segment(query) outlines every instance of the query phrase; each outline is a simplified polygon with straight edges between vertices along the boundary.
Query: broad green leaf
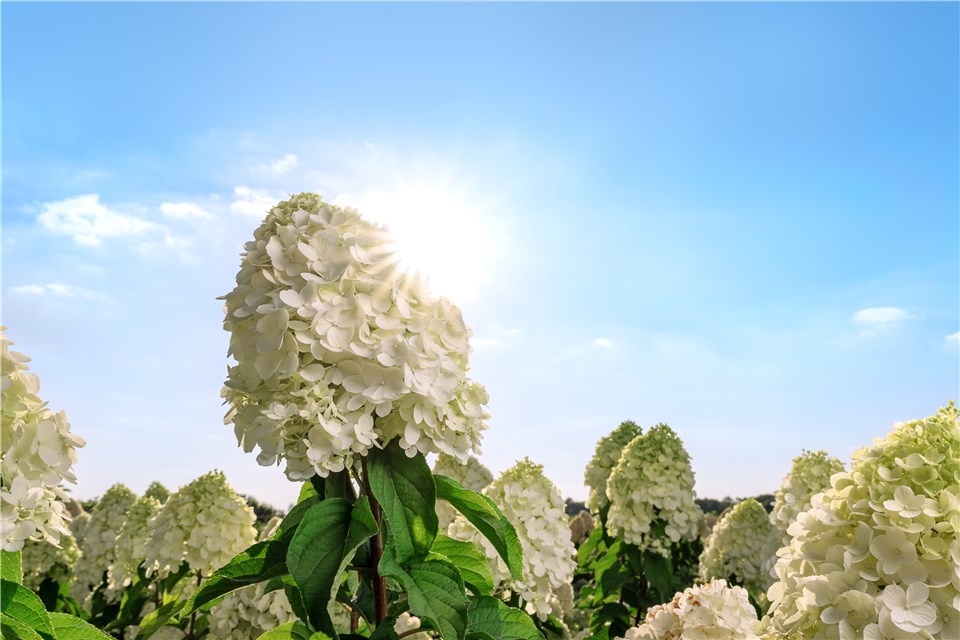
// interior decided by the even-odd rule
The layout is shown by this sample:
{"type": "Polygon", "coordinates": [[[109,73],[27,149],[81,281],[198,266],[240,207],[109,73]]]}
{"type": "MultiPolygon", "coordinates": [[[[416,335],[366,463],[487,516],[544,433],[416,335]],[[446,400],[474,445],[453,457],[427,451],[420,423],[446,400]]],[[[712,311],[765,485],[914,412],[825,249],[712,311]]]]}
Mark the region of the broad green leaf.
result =
{"type": "Polygon", "coordinates": [[[22,584],[23,580],[21,553],[20,551],[14,552],[0,551],[0,578],[18,584],[22,584]]]}
{"type": "Polygon", "coordinates": [[[427,621],[446,640],[464,640],[466,631],[468,602],[462,579],[456,567],[448,561],[437,559],[430,559],[413,564],[409,570],[404,569],[395,559],[387,549],[378,566],[379,574],[397,580],[406,592],[411,613],[427,621]]]}
{"type": "Polygon", "coordinates": [[[586,566],[587,562],[591,555],[598,547],[603,538],[603,528],[597,525],[591,532],[586,541],[585,540],[577,550],[578,558],[578,564],[582,566],[586,566]]]}
{"type": "Polygon", "coordinates": [[[297,502],[299,503],[312,497],[319,497],[318,493],[312,481],[308,481],[303,482],[301,489],[299,493],[297,502]]]}
{"type": "Polygon", "coordinates": [[[344,571],[359,547],[376,533],[377,527],[372,515],[367,498],[363,496],[355,505],[342,498],[329,498],[315,505],[307,512],[292,539],[287,554],[287,566],[302,595],[304,605],[315,628],[336,637],[329,609],[334,600],[344,571]]]}
{"type": "Polygon", "coordinates": [[[475,543],[452,539],[440,533],[433,544],[429,558],[439,556],[448,560],[458,568],[464,583],[468,586],[475,595],[491,595],[494,588],[494,580],[490,563],[482,550],[475,543]]]}
{"type": "Polygon", "coordinates": [[[543,635],[529,615],[519,609],[508,606],[496,598],[484,596],[473,599],[468,610],[468,618],[467,637],[485,640],[544,640],[543,635]]]}
{"type": "Polygon", "coordinates": [[[657,592],[659,602],[667,602],[673,597],[674,593],[672,589],[673,577],[673,572],[671,560],[657,553],[645,553],[644,571],[645,576],[653,589],[657,592]]]}
{"type": "Polygon", "coordinates": [[[319,632],[313,632],[300,621],[293,621],[282,625],[264,633],[257,637],[257,640],[330,640],[330,637],[323,633],[319,632]]]}
{"type": "Polygon", "coordinates": [[[204,581],[197,591],[184,605],[184,615],[191,613],[205,604],[242,587],[268,580],[287,573],[286,558],[292,536],[285,536],[278,539],[272,539],[257,543],[242,552],[204,581]]]}
{"type": "Polygon", "coordinates": [[[0,636],[5,640],[44,640],[36,631],[24,623],[5,614],[0,613],[0,636]]]}
{"type": "Polygon", "coordinates": [[[274,534],[273,539],[278,539],[291,536],[293,531],[297,528],[302,521],[305,514],[312,506],[319,503],[321,499],[316,494],[303,499],[297,503],[283,519],[279,525],[276,533],[274,534]]]}
{"type": "Polygon", "coordinates": [[[98,629],[92,625],[74,616],[62,613],[51,613],[49,615],[55,632],[56,640],[114,640],[111,636],[98,629]]]}
{"type": "Polygon", "coordinates": [[[408,457],[395,439],[381,450],[372,449],[369,455],[369,480],[371,489],[379,504],[392,532],[396,558],[401,563],[426,557],[436,537],[438,529],[438,520],[435,507],[437,492],[432,473],[423,455],[419,453],[412,458],[408,457]]]}
{"type": "Polygon", "coordinates": [[[522,548],[513,525],[509,522],[496,505],[488,497],[466,489],[458,483],[441,475],[435,475],[435,479],[438,497],[448,502],[488,539],[503,559],[515,580],[522,580],[522,548]]]}
{"type": "Polygon", "coordinates": [[[298,588],[295,584],[285,583],[283,587],[288,601],[294,614],[301,620],[309,620],[309,615],[304,605],[302,596],[298,588]]]}
{"type": "Polygon", "coordinates": [[[18,620],[38,632],[40,636],[52,640],[54,636],[54,631],[48,614],[42,602],[36,594],[17,583],[5,580],[0,580],[0,612],[11,618],[18,620]]]}
{"type": "Polygon", "coordinates": [[[181,610],[183,603],[178,600],[172,600],[160,606],[160,607],[143,618],[140,624],[140,628],[135,640],[144,640],[150,636],[166,624],[181,610]]]}

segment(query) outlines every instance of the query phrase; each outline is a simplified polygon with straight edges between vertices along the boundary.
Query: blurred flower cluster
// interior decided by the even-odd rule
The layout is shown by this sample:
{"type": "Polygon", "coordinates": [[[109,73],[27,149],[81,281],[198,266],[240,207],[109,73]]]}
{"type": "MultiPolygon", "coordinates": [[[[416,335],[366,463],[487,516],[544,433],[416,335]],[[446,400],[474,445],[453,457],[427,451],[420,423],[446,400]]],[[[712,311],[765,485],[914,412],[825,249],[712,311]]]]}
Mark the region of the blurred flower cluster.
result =
{"type": "Polygon", "coordinates": [[[585,470],[585,483],[589,490],[587,506],[593,513],[597,513],[608,504],[607,491],[607,483],[613,469],[617,464],[625,447],[631,441],[642,433],[642,429],[632,421],[628,420],[621,423],[614,431],[600,439],[597,444],[594,453],[585,470]]]}
{"type": "MultiPolygon", "coordinates": [[[[469,456],[465,463],[452,456],[441,453],[434,464],[433,470],[434,474],[443,475],[456,481],[468,490],[480,492],[493,481],[493,474],[475,456],[469,456]]],[[[445,501],[437,501],[436,510],[438,517],[440,531],[446,531],[447,527],[453,522],[457,514],[456,510],[445,501]]]]}
{"type": "Polygon", "coordinates": [[[699,561],[700,580],[706,581],[717,578],[730,580],[744,587],[751,593],[760,594],[765,590],[766,580],[760,571],[760,551],[772,527],[767,512],[757,500],[751,498],[741,501],[721,516],[707,540],[699,561]]]}
{"type": "Polygon", "coordinates": [[[24,545],[22,553],[23,585],[30,589],[36,591],[47,577],[57,583],[68,584],[72,581],[74,566],[79,558],[80,552],[74,537],[68,533],[61,536],[58,545],[42,540],[28,540],[24,545]]]}
{"type": "Polygon", "coordinates": [[[108,583],[112,589],[121,589],[130,585],[137,574],[137,570],[147,556],[146,546],[151,535],[150,520],[160,512],[162,505],[155,497],[145,495],[134,502],[127,512],[125,521],[118,531],[115,541],[115,558],[108,571],[108,583]]]}
{"type": "Polygon", "coordinates": [[[626,631],[625,640],[751,640],[758,637],[760,625],[755,609],[750,603],[747,591],[741,587],[727,585],[726,580],[719,579],[688,588],[681,593],[677,593],[670,602],[650,608],[643,623],[626,631]]]}
{"type": "MultiPolygon", "coordinates": [[[[124,524],[129,510],[137,499],[136,494],[122,483],[116,483],[107,490],[90,513],[90,519],[83,532],[78,538],[81,554],[75,569],[75,579],[72,590],[75,598],[89,610],[92,593],[103,581],[104,574],[115,561],[117,535],[124,524]]],[[[114,584],[103,593],[108,603],[119,599],[121,592],[114,584]]]]}

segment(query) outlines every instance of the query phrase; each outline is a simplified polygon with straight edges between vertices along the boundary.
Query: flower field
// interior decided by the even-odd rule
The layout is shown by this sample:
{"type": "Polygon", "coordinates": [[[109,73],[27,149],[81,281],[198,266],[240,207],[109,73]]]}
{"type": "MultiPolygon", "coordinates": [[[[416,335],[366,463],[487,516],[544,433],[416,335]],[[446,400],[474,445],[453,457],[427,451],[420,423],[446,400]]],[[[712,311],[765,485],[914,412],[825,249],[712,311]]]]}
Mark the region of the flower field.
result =
{"type": "Polygon", "coordinates": [[[223,297],[230,363],[222,394],[239,446],[301,487],[298,501],[284,516],[259,523],[253,510],[218,471],[208,471],[174,492],[155,482],[141,497],[118,482],[87,511],[67,493],[85,440],[72,432],[64,411],[54,412],[43,400],[38,379],[5,333],[2,340],[2,460],[0,464],[0,530],[2,537],[1,635],[24,640],[182,639],[286,640],[440,638],[450,640],[777,639],[960,639],[960,422],[953,402],[923,419],[877,427],[877,437],[844,462],[821,451],[799,451],[775,495],[772,511],[750,498],[726,510],[711,527],[696,500],[692,459],[672,427],[624,422],[600,439],[584,474],[588,512],[568,516],[562,495],[531,452],[497,477],[484,466],[479,449],[488,419],[488,393],[470,377],[470,333],[458,308],[402,269],[392,253],[390,232],[364,220],[360,213],[304,192],[272,207],[245,247],[234,288],[223,297]]]}

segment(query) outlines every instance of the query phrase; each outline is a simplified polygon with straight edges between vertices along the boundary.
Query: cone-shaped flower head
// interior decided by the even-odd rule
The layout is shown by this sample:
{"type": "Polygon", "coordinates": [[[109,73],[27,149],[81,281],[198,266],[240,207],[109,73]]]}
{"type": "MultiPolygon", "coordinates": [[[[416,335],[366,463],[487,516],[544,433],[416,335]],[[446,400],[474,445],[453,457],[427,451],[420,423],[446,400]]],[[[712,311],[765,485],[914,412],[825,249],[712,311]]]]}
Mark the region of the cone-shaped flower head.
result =
{"type": "Polygon", "coordinates": [[[953,402],[929,418],[895,425],[890,435],[855,453],[849,472],[833,475],[830,489],[813,497],[811,507],[789,526],[790,545],[779,550],[776,571],[779,581],[767,591],[773,604],[766,622],[771,637],[794,639],[805,638],[953,638],[960,627],[960,547],[957,542],[960,525],[960,424],[953,402]]]}
{"type": "Polygon", "coordinates": [[[805,451],[793,460],[790,471],[783,480],[780,488],[776,491],[774,506],[769,516],[772,527],[761,553],[761,571],[767,583],[767,589],[775,579],[773,569],[777,558],[776,553],[780,548],[789,544],[790,537],[787,533],[787,529],[800,513],[810,508],[812,496],[830,488],[830,480],[833,475],[844,471],[843,463],[838,459],[829,455],[826,451],[805,451]]]}
{"type": "Polygon", "coordinates": [[[162,483],[155,481],[149,485],[144,494],[144,496],[153,498],[161,504],[165,503],[171,493],[169,491],[162,483]]]}
{"type": "Polygon", "coordinates": [[[23,585],[35,592],[46,578],[62,584],[70,584],[73,577],[73,569],[81,553],[72,535],[68,534],[61,535],[59,546],[43,540],[28,540],[22,550],[23,585]]]}
{"type": "Polygon", "coordinates": [[[610,531],[630,544],[668,554],[670,543],[684,539],[695,539],[702,512],[695,503],[694,478],[689,457],[679,437],[666,425],[660,424],[630,441],[624,450],[607,483],[607,494],[610,504],[607,523],[610,531]]]}
{"type": "Polygon", "coordinates": [[[517,581],[512,580],[508,569],[491,544],[462,516],[458,516],[448,530],[450,537],[474,542],[483,548],[491,564],[496,582],[506,588],[517,592],[534,612],[542,619],[548,617],[554,604],[553,590],[571,581],[575,566],[575,549],[570,537],[564,503],[557,488],[543,473],[543,467],[525,458],[506,471],[483,491],[501,510],[516,529],[521,544],[523,556],[522,579],[517,581]]]}
{"type": "Polygon", "coordinates": [[[739,586],[728,586],[725,580],[719,579],[704,584],[691,587],[675,595],[672,601],[649,608],[643,624],[626,631],[625,640],[752,640],[758,637],[760,625],[755,609],[750,603],[747,591],[739,586]]]}
{"type": "Polygon", "coordinates": [[[751,498],[738,503],[723,515],[716,524],[707,540],[699,560],[700,566],[700,580],[705,582],[717,578],[722,578],[744,587],[751,593],[758,595],[763,594],[767,582],[760,570],[760,551],[771,529],[768,514],[759,502],[751,498]]]}
{"type": "MultiPolygon", "coordinates": [[[[116,537],[126,520],[127,512],[137,499],[133,491],[119,482],[108,489],[90,513],[90,519],[80,543],[81,556],[75,568],[74,594],[77,600],[88,605],[87,596],[103,581],[104,573],[108,571],[115,561],[116,537]]],[[[105,594],[109,602],[120,594],[116,589],[106,589],[105,594]]]]}
{"type": "Polygon", "coordinates": [[[69,515],[63,504],[66,496],[60,485],[65,482],[76,483],[73,468],[77,460],[76,449],[85,445],[84,440],[71,432],[64,412],[54,413],[38,396],[40,384],[37,376],[28,371],[29,357],[9,349],[13,342],[7,339],[4,328],[0,326],[0,394],[0,441],[3,445],[0,455],[0,547],[4,551],[19,551],[27,539],[44,539],[57,545],[60,536],[68,534],[69,515]]]}
{"type": "MultiPolygon", "coordinates": [[[[433,470],[435,474],[442,475],[452,479],[471,491],[480,492],[493,481],[493,474],[475,456],[469,456],[465,463],[452,456],[441,453],[434,464],[433,470]]],[[[446,502],[437,500],[436,507],[440,531],[445,531],[455,518],[457,514],[456,510],[446,502]]]]}
{"type": "Polygon", "coordinates": [[[390,248],[391,238],[386,231],[361,219],[357,210],[330,205],[314,194],[303,193],[273,207],[246,246],[235,289],[226,295],[224,328],[231,333],[229,352],[238,362],[229,369],[224,396],[230,407],[227,415],[245,452],[259,447],[258,462],[266,466],[284,460],[287,478],[297,481],[342,470],[357,456],[396,437],[408,454],[444,452],[466,461],[469,452],[477,451],[487,415],[485,389],[467,379],[469,334],[458,308],[444,298],[433,299],[419,279],[401,272],[390,248]]]}
{"type": "Polygon", "coordinates": [[[150,520],[160,512],[162,505],[155,497],[145,495],[134,502],[127,513],[126,518],[117,535],[115,543],[115,559],[108,573],[108,582],[112,588],[119,589],[129,585],[137,574],[137,570],[147,556],[146,545],[151,535],[150,520]]]}
{"type": "Polygon", "coordinates": [[[585,472],[585,483],[589,488],[587,506],[593,513],[597,513],[609,503],[607,496],[607,483],[613,469],[619,461],[622,453],[627,444],[642,433],[642,429],[632,421],[628,420],[623,422],[613,431],[600,439],[597,443],[594,454],[587,466],[585,472]]]}
{"type": "Polygon", "coordinates": [[[171,495],[160,511],[150,522],[151,536],[146,546],[146,563],[148,575],[156,572],[162,577],[176,571],[185,560],[192,570],[206,576],[227,563],[230,559],[255,542],[257,535],[254,525],[255,515],[244,499],[231,488],[222,472],[213,471],[198,478],[171,495]]]}

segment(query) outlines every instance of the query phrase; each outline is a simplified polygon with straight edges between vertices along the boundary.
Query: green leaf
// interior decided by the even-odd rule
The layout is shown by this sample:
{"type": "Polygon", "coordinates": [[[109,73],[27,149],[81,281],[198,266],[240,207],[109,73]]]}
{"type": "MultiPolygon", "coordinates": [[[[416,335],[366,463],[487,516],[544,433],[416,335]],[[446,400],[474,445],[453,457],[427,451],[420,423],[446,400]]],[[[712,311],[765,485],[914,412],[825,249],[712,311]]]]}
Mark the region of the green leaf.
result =
{"type": "Polygon", "coordinates": [[[379,574],[397,580],[406,592],[411,613],[426,620],[446,640],[464,640],[466,631],[468,602],[464,589],[463,581],[456,567],[448,561],[437,559],[430,559],[416,563],[408,571],[399,565],[389,550],[385,550],[378,567],[379,574]]]}
{"type": "Polygon", "coordinates": [[[37,632],[42,637],[52,640],[54,636],[54,631],[48,614],[42,602],[36,594],[15,582],[0,579],[0,612],[11,618],[18,620],[37,632]]]}
{"type": "Polygon", "coordinates": [[[603,528],[597,525],[591,532],[588,537],[577,550],[578,558],[578,564],[582,566],[586,565],[588,560],[591,555],[598,547],[603,538],[603,528]]]}
{"type": "Polygon", "coordinates": [[[319,495],[311,479],[303,483],[298,496],[298,503],[313,497],[319,498],[319,495]]]}
{"type": "Polygon", "coordinates": [[[490,563],[482,550],[474,543],[452,539],[440,533],[433,544],[429,558],[439,556],[449,561],[459,569],[463,581],[475,595],[492,595],[494,587],[494,580],[490,563]]]}
{"type": "Polygon", "coordinates": [[[316,494],[303,499],[297,503],[283,519],[279,525],[276,533],[274,534],[273,539],[277,539],[292,536],[294,531],[302,521],[305,514],[311,507],[319,503],[322,500],[316,494]]]}
{"type": "Polygon", "coordinates": [[[496,598],[484,596],[473,599],[468,610],[468,618],[467,637],[485,640],[543,640],[543,635],[529,615],[519,609],[508,606],[496,598]]]}
{"type": "Polygon", "coordinates": [[[33,629],[24,623],[5,614],[0,613],[0,636],[4,640],[43,640],[43,638],[33,629]]]}
{"type": "Polygon", "coordinates": [[[309,615],[303,603],[303,598],[299,589],[295,584],[285,583],[283,588],[288,601],[294,614],[301,620],[309,620],[309,615]]]}
{"type": "Polygon", "coordinates": [[[335,598],[344,571],[359,547],[377,532],[377,525],[373,518],[368,499],[364,496],[354,505],[342,498],[329,498],[315,505],[307,512],[292,539],[287,555],[287,566],[302,595],[304,604],[313,626],[336,638],[329,609],[335,598]]]}
{"type": "Polygon", "coordinates": [[[23,580],[21,553],[20,551],[14,552],[0,551],[0,577],[4,580],[18,584],[22,584],[23,580]]]}
{"type": "Polygon", "coordinates": [[[56,640],[114,640],[111,636],[98,629],[92,625],[74,616],[62,613],[51,613],[49,615],[55,632],[56,640]]]}
{"type": "Polygon", "coordinates": [[[257,640],[330,640],[329,636],[320,632],[313,632],[300,621],[293,621],[282,625],[264,633],[257,637],[257,640]]]}
{"type": "Polygon", "coordinates": [[[438,529],[438,520],[435,507],[437,492],[432,473],[423,455],[419,453],[412,458],[408,457],[395,439],[381,450],[372,449],[369,455],[369,479],[371,490],[379,503],[392,533],[397,561],[402,562],[426,557],[436,537],[438,529]]]}
{"type": "Polygon", "coordinates": [[[652,588],[656,591],[658,596],[657,602],[667,602],[673,597],[674,593],[672,589],[673,575],[672,564],[670,558],[662,556],[658,553],[653,552],[645,554],[645,559],[644,566],[645,576],[652,588]]]}
{"type": "Polygon", "coordinates": [[[164,604],[143,618],[140,624],[140,628],[135,640],[144,640],[164,626],[181,610],[183,603],[178,600],[173,600],[164,604]]]}
{"type": "Polygon", "coordinates": [[[435,479],[438,497],[448,502],[488,539],[503,559],[515,580],[522,580],[522,548],[513,525],[509,522],[496,505],[488,497],[466,489],[458,483],[441,475],[435,475],[435,479]]]}

